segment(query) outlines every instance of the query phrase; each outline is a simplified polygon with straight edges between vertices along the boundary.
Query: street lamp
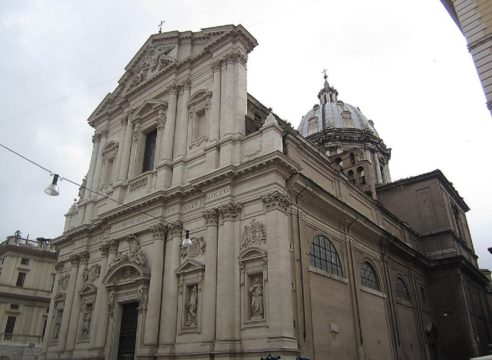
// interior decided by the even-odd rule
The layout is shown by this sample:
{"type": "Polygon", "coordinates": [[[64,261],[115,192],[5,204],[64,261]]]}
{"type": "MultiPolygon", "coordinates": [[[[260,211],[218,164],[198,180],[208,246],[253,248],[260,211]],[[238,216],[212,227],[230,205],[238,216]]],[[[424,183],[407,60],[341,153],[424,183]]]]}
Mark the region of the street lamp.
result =
{"type": "Polygon", "coordinates": [[[58,179],[59,181],[59,176],[58,174],[54,174],[53,178],[52,183],[48,185],[44,191],[47,195],[54,196],[58,196],[59,194],[59,189],[57,185],[58,179]]]}
{"type": "Polygon", "coordinates": [[[192,242],[189,235],[189,230],[186,230],[185,233],[185,237],[182,241],[181,246],[184,248],[189,248],[192,244],[192,242]]]}

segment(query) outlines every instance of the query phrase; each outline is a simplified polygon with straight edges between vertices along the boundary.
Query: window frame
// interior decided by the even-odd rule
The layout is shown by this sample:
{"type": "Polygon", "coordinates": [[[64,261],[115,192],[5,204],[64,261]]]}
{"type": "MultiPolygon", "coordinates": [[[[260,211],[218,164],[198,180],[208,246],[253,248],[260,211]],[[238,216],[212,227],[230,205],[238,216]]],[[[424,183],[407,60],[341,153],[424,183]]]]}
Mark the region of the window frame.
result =
{"type": "Polygon", "coordinates": [[[381,281],[380,281],[378,273],[375,267],[372,263],[367,260],[364,260],[360,268],[360,276],[361,286],[365,287],[366,288],[380,292],[381,292],[381,281]],[[364,273],[368,273],[368,272],[364,270],[368,269],[371,272],[374,277],[374,279],[369,279],[364,277],[364,273]],[[364,281],[373,281],[375,285],[374,287],[370,284],[364,281]],[[366,266],[366,269],[363,268],[366,266]]]}
{"type": "Polygon", "coordinates": [[[16,287],[20,287],[23,288],[26,280],[27,274],[26,272],[20,271],[19,270],[16,282],[16,287]],[[23,274],[23,276],[20,275],[23,274]],[[21,279],[22,277],[22,281],[21,279]]]}
{"type": "Polygon", "coordinates": [[[309,265],[325,273],[343,278],[344,274],[342,264],[339,253],[333,243],[329,239],[329,238],[323,235],[317,235],[310,241],[309,252],[309,265]],[[323,241],[323,246],[321,246],[321,241],[323,241]]]}

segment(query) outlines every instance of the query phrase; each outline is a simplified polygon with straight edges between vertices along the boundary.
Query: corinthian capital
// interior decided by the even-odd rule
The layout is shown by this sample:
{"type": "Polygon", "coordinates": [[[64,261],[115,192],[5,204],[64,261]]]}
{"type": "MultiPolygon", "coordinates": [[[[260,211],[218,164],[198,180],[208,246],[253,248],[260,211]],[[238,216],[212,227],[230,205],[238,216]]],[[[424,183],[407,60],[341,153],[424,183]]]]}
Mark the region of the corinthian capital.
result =
{"type": "Polygon", "coordinates": [[[156,239],[164,239],[166,231],[167,231],[167,226],[161,223],[154,224],[151,228],[153,234],[153,238],[156,239]]]}
{"type": "Polygon", "coordinates": [[[229,203],[218,208],[219,213],[224,220],[232,220],[236,218],[240,213],[243,206],[239,203],[229,203]]]}
{"type": "Polygon", "coordinates": [[[213,209],[209,209],[204,211],[203,214],[203,216],[205,220],[207,226],[211,225],[209,226],[217,225],[218,221],[219,212],[218,209],[214,208],[213,209]]]}
{"type": "Polygon", "coordinates": [[[70,261],[73,267],[74,266],[79,266],[80,262],[80,255],[76,254],[74,254],[70,256],[70,261]]]}
{"type": "Polygon", "coordinates": [[[284,194],[278,191],[275,191],[262,197],[262,200],[267,211],[268,210],[279,209],[285,211],[287,210],[291,202],[290,201],[287,195],[284,194]]]}
{"type": "Polygon", "coordinates": [[[183,226],[182,222],[178,220],[178,221],[175,222],[169,225],[170,230],[171,230],[173,238],[174,237],[181,237],[183,230],[183,226]]]}
{"type": "Polygon", "coordinates": [[[79,254],[80,260],[81,263],[83,264],[87,264],[89,259],[89,252],[85,251],[79,254]]]}

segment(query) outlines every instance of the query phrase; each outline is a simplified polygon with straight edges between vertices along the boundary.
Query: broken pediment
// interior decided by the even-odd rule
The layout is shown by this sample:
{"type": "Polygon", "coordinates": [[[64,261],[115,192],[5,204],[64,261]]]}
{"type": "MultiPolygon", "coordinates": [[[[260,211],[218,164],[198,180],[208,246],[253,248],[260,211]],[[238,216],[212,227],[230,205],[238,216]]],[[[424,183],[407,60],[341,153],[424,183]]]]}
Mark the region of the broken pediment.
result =
{"type": "Polygon", "coordinates": [[[182,264],[177,268],[176,273],[179,275],[183,275],[188,273],[199,272],[203,272],[205,269],[205,265],[197,261],[192,259],[188,259],[182,264]]]}

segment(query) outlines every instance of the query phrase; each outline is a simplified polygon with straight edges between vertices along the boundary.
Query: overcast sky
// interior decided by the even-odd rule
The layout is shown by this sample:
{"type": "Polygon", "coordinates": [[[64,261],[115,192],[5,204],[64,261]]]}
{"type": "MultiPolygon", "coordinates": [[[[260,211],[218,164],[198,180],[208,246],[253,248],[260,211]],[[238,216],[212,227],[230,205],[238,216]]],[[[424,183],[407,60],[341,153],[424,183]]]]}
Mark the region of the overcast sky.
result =
{"type": "MultiPolygon", "coordinates": [[[[133,1],[125,0],[111,1],[89,0],[82,1],[32,0],[30,1],[0,1],[0,142],[22,153],[64,177],[80,182],[90,166],[92,128],[85,121],[107,93],[113,91],[127,64],[151,34],[157,32],[159,21],[166,20],[163,31],[185,31],[226,24],[243,24],[260,43],[248,58],[248,88],[250,93],[296,127],[302,117],[317,101],[316,95],[322,85],[322,69],[328,69],[330,84],[337,88],[341,100],[359,107],[367,117],[373,120],[380,135],[392,150],[391,171],[393,180],[416,175],[436,169],[442,170],[471,208],[468,219],[481,267],[492,267],[492,255],[485,250],[491,245],[492,223],[492,172],[490,162],[492,123],[474,65],[466,47],[465,40],[439,0],[396,1],[392,0],[319,0],[305,1],[289,0],[133,1]]],[[[18,229],[31,238],[57,236],[62,234],[65,214],[78,191],[77,186],[61,181],[59,197],[48,197],[42,192],[50,180],[48,174],[0,148],[0,241],[18,229]]]]}

